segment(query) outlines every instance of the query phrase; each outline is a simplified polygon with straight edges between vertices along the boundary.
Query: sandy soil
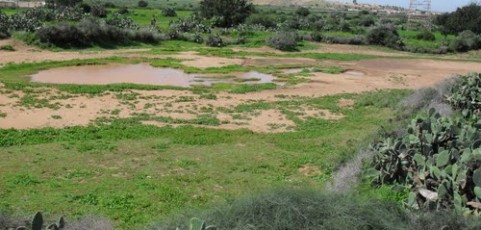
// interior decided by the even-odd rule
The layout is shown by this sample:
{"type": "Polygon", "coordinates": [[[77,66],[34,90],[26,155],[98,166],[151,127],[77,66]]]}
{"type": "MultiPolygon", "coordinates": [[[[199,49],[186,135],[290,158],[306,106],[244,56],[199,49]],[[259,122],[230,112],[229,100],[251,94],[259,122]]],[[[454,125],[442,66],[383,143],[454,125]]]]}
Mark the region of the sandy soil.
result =
{"type": "MultiPolygon", "coordinates": [[[[244,59],[233,59],[201,56],[195,53],[188,52],[173,56],[186,60],[184,64],[203,68],[236,64],[263,66],[301,63],[340,66],[351,71],[341,74],[314,73],[307,82],[293,86],[283,87],[273,90],[242,94],[219,93],[216,100],[203,98],[187,90],[183,91],[174,90],[146,91],[133,90],[120,93],[107,93],[103,95],[91,97],[80,95],[70,95],[51,89],[45,89],[41,92],[27,95],[20,91],[7,90],[0,84],[0,128],[10,128],[25,129],[47,127],[62,127],[93,124],[100,122],[107,123],[112,119],[132,117],[142,113],[155,117],[163,117],[162,123],[157,119],[144,121],[148,124],[160,126],[192,124],[207,127],[207,125],[194,122],[202,117],[209,116],[215,117],[220,121],[220,125],[208,127],[226,129],[249,129],[256,132],[283,132],[295,129],[295,123],[287,118],[278,108],[249,112],[225,112],[239,105],[265,101],[270,102],[284,100],[275,95],[314,97],[343,93],[357,93],[382,89],[407,88],[418,88],[433,85],[456,74],[463,74],[476,71],[481,73],[481,63],[416,59],[401,59],[385,58],[356,61],[318,61],[310,59],[286,58],[248,57],[244,59]],[[24,103],[27,96],[39,100],[46,99],[47,103],[24,103]]],[[[77,58],[108,57],[114,55],[139,55],[137,50],[125,50],[94,52],[61,52],[39,51],[22,44],[14,44],[18,51],[8,53],[0,51],[0,63],[39,61],[47,59],[52,60],[63,60],[77,58]]],[[[313,117],[331,120],[343,119],[343,114],[336,114],[321,108],[298,107],[290,109],[301,119],[313,117]]],[[[338,106],[344,108],[353,106],[354,101],[347,99],[339,100],[338,106]]],[[[14,42],[11,40],[3,40],[0,44],[14,42]]],[[[354,47],[353,50],[365,48],[354,47]]]]}

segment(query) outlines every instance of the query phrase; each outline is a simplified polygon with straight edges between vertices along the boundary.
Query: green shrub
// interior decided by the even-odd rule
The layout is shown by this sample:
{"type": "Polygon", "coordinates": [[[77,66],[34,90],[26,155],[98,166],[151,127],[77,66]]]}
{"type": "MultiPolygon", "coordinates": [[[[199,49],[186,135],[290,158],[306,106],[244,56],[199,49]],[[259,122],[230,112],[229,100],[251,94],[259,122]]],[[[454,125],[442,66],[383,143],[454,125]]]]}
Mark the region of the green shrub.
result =
{"type": "Polygon", "coordinates": [[[478,34],[481,34],[481,7],[478,3],[472,2],[474,3],[459,8],[455,11],[450,13],[441,14],[437,16],[435,20],[435,24],[441,26],[447,33],[456,34],[466,30],[472,31],[478,34]]]}
{"type": "Polygon", "coordinates": [[[362,17],[359,21],[358,25],[360,26],[369,27],[375,25],[375,21],[374,18],[373,18],[369,16],[364,16],[366,17],[362,17]]]}
{"type": "Polygon", "coordinates": [[[90,13],[92,9],[91,5],[90,5],[86,3],[81,3],[80,6],[81,10],[82,8],[83,13],[87,13],[86,14],[90,13]]]}
{"type": "Polygon", "coordinates": [[[345,44],[356,45],[360,45],[365,44],[365,39],[362,37],[357,36],[355,37],[339,37],[326,36],[323,40],[324,42],[334,44],[345,44]]]}
{"type": "Polygon", "coordinates": [[[129,14],[129,11],[127,7],[121,7],[118,11],[118,13],[123,15],[128,14],[129,14]]]}
{"type": "Polygon", "coordinates": [[[15,51],[15,48],[11,45],[2,45],[4,46],[0,46],[0,50],[9,51],[15,51]]]}
{"type": "Polygon", "coordinates": [[[200,3],[200,12],[201,16],[207,19],[212,19],[215,26],[224,27],[231,27],[243,23],[250,14],[254,11],[254,7],[252,3],[248,0],[234,0],[236,1],[228,0],[202,0],[200,3]]]}
{"type": "Polygon", "coordinates": [[[405,46],[404,45],[395,27],[391,26],[382,25],[382,26],[377,27],[369,31],[366,37],[367,43],[373,45],[378,45],[385,46],[391,48],[397,49],[401,49],[405,46]]]}
{"type": "Polygon", "coordinates": [[[177,15],[177,14],[174,8],[168,7],[164,7],[162,10],[162,15],[165,17],[176,17],[177,15]]]}
{"type": "Polygon", "coordinates": [[[141,0],[139,0],[137,5],[139,6],[137,7],[144,8],[145,8],[149,5],[147,1],[141,0]]]}
{"type": "Polygon", "coordinates": [[[218,35],[209,35],[208,39],[206,40],[206,44],[211,47],[220,47],[224,46],[224,43],[222,38],[218,35]]]}
{"type": "Polygon", "coordinates": [[[307,40],[316,41],[314,42],[319,42],[323,41],[324,37],[320,32],[316,31],[315,31],[311,33],[309,39],[307,40]]]}
{"type": "Polygon", "coordinates": [[[246,23],[249,25],[260,25],[266,28],[275,28],[277,25],[276,20],[272,17],[268,15],[265,15],[256,14],[252,15],[248,18],[247,19],[246,23]]]}
{"type": "Polygon", "coordinates": [[[100,4],[96,4],[92,6],[90,14],[95,17],[104,18],[107,16],[107,12],[106,7],[100,4]]]}
{"type": "Polygon", "coordinates": [[[116,8],[116,5],[112,2],[106,2],[102,5],[106,8],[116,8]]]}
{"type": "Polygon", "coordinates": [[[302,17],[306,17],[310,14],[310,10],[308,8],[304,7],[299,7],[298,9],[297,7],[296,14],[297,15],[302,17]]]}
{"type": "Polygon", "coordinates": [[[96,45],[104,46],[121,45],[126,45],[132,42],[151,43],[159,43],[162,39],[159,35],[154,32],[146,30],[139,30],[137,31],[124,29],[104,23],[100,20],[92,19],[86,19],[77,24],[58,24],[53,26],[41,28],[41,29],[37,31],[37,35],[41,42],[45,44],[49,44],[64,48],[77,47],[88,47],[96,45]]]}
{"type": "Polygon", "coordinates": [[[479,49],[481,46],[481,38],[475,34],[471,31],[462,31],[457,37],[451,44],[451,49],[458,52],[467,52],[467,51],[479,49]]]}
{"type": "Polygon", "coordinates": [[[431,32],[426,30],[421,32],[416,35],[416,39],[421,40],[430,41],[434,41],[436,40],[435,35],[431,32]]]}
{"type": "Polygon", "coordinates": [[[7,15],[2,12],[0,12],[0,39],[4,39],[10,37],[10,33],[9,29],[10,25],[9,22],[9,18],[7,15]]]}
{"type": "Polygon", "coordinates": [[[276,33],[269,38],[266,41],[269,46],[276,49],[283,51],[293,51],[297,50],[298,42],[298,35],[296,32],[292,31],[281,31],[276,33]]]}

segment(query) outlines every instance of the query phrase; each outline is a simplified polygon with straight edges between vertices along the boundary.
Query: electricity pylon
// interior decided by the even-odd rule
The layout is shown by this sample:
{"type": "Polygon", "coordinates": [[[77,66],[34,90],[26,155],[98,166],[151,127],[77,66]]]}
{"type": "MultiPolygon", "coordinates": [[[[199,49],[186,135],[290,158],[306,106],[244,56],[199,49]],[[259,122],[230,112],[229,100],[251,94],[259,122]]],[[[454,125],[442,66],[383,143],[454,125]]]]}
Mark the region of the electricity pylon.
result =
{"type": "Polygon", "coordinates": [[[410,5],[408,15],[408,22],[410,26],[412,26],[417,23],[429,30],[431,30],[432,26],[432,19],[431,4],[431,0],[410,0],[410,5]]]}

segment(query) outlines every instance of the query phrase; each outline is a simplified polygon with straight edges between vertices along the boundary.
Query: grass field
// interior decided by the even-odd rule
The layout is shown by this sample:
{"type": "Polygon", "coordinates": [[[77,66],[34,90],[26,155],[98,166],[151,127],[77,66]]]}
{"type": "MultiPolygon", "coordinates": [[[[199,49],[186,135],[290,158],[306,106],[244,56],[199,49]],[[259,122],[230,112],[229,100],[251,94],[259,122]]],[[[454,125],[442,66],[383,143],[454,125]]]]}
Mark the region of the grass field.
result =
{"type": "Polygon", "coordinates": [[[89,127],[74,127],[66,129],[0,130],[1,143],[0,167],[2,171],[0,194],[0,210],[27,213],[43,210],[50,215],[66,215],[71,218],[88,214],[97,214],[107,216],[115,221],[119,229],[130,229],[141,226],[182,209],[201,206],[214,202],[223,202],[245,193],[260,192],[273,187],[286,186],[290,187],[307,186],[319,189],[339,164],[350,157],[372,134],[392,116],[391,110],[385,106],[399,100],[407,92],[403,91],[387,91],[360,95],[342,95],[318,98],[289,100],[261,105],[246,104],[237,109],[257,111],[273,107],[281,107],[307,105],[345,114],[345,118],[339,121],[329,121],[321,119],[300,120],[293,114],[287,114],[299,125],[295,132],[276,134],[257,134],[246,130],[232,131],[190,127],[176,128],[160,128],[142,125],[134,119],[114,121],[111,126],[89,127]],[[358,101],[353,110],[336,106],[340,98],[350,98],[358,101]]]}
{"type": "Polygon", "coordinates": [[[434,32],[434,33],[436,40],[434,41],[425,41],[417,39],[416,40],[416,35],[420,32],[408,30],[400,30],[399,33],[402,38],[403,38],[406,45],[415,47],[436,48],[437,48],[443,45],[449,44],[449,42],[455,39],[455,36],[451,35],[445,37],[439,32],[434,32]]]}

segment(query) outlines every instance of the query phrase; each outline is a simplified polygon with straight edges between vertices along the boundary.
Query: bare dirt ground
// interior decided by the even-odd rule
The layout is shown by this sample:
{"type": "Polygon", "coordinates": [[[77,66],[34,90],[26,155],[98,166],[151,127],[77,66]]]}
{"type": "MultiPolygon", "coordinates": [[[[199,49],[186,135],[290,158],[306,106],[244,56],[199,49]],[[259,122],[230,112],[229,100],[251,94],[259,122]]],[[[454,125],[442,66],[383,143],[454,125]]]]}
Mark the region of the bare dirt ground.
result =
{"type": "MultiPolygon", "coordinates": [[[[62,127],[103,123],[107,123],[113,119],[134,117],[145,113],[153,119],[145,119],[144,124],[164,126],[192,125],[224,129],[249,129],[256,132],[283,132],[295,129],[295,123],[287,118],[280,108],[275,108],[245,112],[232,109],[238,106],[259,102],[274,102],[282,100],[283,96],[317,97],[342,93],[357,93],[382,89],[419,88],[433,85],[456,74],[463,74],[471,72],[481,72],[481,64],[473,62],[449,61],[404,58],[400,59],[384,58],[355,61],[319,61],[311,59],[261,57],[248,57],[244,59],[209,57],[190,52],[176,55],[166,55],[187,60],[184,64],[199,67],[223,66],[235,64],[267,66],[271,65],[303,63],[340,66],[351,71],[339,74],[314,73],[307,82],[292,86],[279,87],[279,89],[242,94],[218,93],[216,99],[204,98],[187,90],[171,90],[149,91],[130,90],[120,93],[110,92],[97,96],[74,95],[48,88],[44,89],[36,89],[37,92],[26,94],[21,91],[9,90],[0,84],[0,128],[26,129],[48,127],[62,127]],[[207,118],[216,118],[220,124],[213,125],[201,121],[207,118]]],[[[0,52],[0,63],[37,61],[133,55],[140,50],[123,50],[96,52],[61,52],[39,51],[21,44],[16,44],[17,52],[0,52]]],[[[343,114],[337,114],[322,108],[301,107],[289,108],[301,119],[316,117],[335,121],[343,118],[343,114]]],[[[339,108],[353,107],[355,101],[344,99],[339,101],[339,108]]],[[[364,53],[361,48],[353,47],[360,53],[364,53]]]]}

